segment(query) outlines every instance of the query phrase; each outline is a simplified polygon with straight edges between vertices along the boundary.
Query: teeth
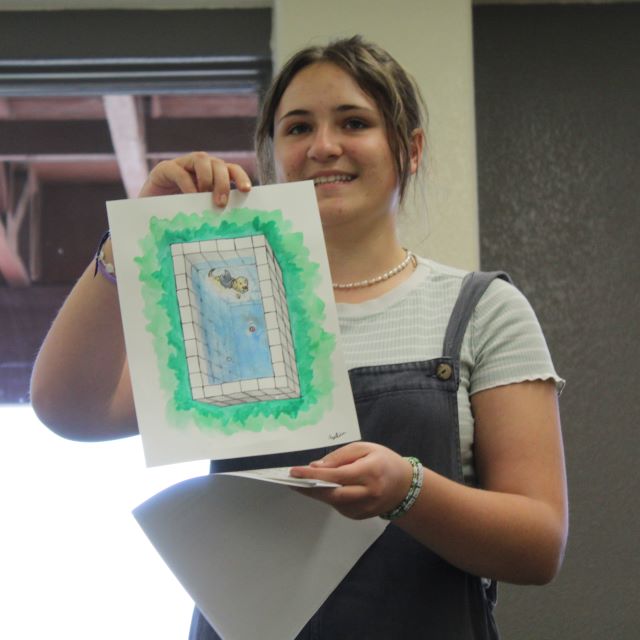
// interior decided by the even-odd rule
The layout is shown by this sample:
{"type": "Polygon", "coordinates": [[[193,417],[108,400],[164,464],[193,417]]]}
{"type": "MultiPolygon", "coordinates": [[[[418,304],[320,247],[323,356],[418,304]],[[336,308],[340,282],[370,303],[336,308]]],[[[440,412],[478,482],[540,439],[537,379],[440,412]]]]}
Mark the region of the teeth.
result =
{"type": "Polygon", "coordinates": [[[331,176],[323,176],[314,178],[314,185],[341,182],[348,182],[354,179],[352,176],[344,175],[333,175],[331,176]]]}

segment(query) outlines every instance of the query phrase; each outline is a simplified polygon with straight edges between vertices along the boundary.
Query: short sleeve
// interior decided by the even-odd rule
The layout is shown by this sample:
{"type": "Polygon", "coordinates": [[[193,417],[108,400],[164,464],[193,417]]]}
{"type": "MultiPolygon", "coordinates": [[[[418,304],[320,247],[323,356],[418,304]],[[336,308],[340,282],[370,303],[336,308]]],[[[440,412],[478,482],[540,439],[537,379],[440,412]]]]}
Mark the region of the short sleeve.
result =
{"type": "Polygon", "coordinates": [[[512,383],[535,380],[554,380],[559,394],[566,383],[556,372],[539,322],[529,302],[517,288],[501,279],[493,281],[476,306],[470,324],[470,347],[471,353],[469,394],[473,394],[485,389],[512,383]]]}

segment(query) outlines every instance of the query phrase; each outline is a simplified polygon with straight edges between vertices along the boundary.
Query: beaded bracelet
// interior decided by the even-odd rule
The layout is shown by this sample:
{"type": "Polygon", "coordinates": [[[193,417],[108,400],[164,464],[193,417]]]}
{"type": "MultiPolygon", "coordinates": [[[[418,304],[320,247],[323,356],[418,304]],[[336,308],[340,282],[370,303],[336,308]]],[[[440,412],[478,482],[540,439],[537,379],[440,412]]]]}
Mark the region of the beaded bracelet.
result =
{"type": "Polygon", "coordinates": [[[423,484],[424,474],[424,470],[419,460],[414,457],[407,457],[406,459],[411,463],[413,472],[411,484],[407,494],[403,500],[396,508],[389,512],[380,514],[380,517],[387,520],[393,520],[398,518],[408,512],[417,499],[423,484]]]}
{"type": "Polygon", "coordinates": [[[110,282],[115,285],[117,281],[115,274],[115,269],[114,265],[105,261],[104,256],[104,245],[110,237],[110,231],[106,231],[102,236],[98,245],[95,255],[95,261],[94,278],[98,272],[110,282]]]}

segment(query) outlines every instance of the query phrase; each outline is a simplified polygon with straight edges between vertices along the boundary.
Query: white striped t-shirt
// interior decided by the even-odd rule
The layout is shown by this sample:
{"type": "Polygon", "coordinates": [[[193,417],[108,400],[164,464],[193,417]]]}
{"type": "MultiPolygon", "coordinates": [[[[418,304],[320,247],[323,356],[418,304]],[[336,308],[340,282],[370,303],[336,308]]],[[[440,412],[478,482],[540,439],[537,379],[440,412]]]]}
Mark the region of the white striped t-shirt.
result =
{"type": "MultiPolygon", "coordinates": [[[[426,360],[442,356],[442,349],[446,327],[466,272],[419,257],[417,268],[409,278],[394,289],[378,298],[357,304],[337,303],[341,334],[341,342],[348,368],[426,360]]],[[[565,383],[555,372],[544,336],[534,312],[527,300],[515,287],[497,278],[491,283],[474,310],[462,342],[458,402],[463,469],[466,482],[474,482],[473,447],[474,427],[469,397],[478,391],[510,383],[541,379],[554,379],[559,392],[565,383]]]]}

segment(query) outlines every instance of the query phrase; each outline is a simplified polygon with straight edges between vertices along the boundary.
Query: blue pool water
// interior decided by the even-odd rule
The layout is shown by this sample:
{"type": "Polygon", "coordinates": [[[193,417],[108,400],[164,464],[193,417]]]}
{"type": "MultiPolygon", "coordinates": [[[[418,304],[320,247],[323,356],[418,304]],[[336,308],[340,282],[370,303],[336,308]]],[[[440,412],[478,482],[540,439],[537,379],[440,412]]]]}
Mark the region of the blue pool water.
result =
{"type": "Polygon", "coordinates": [[[214,384],[274,376],[265,324],[263,305],[259,287],[256,265],[230,261],[217,265],[199,265],[193,268],[192,275],[195,289],[200,301],[200,316],[206,343],[209,384],[214,384]]]}

